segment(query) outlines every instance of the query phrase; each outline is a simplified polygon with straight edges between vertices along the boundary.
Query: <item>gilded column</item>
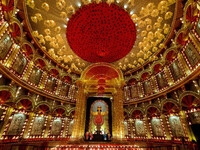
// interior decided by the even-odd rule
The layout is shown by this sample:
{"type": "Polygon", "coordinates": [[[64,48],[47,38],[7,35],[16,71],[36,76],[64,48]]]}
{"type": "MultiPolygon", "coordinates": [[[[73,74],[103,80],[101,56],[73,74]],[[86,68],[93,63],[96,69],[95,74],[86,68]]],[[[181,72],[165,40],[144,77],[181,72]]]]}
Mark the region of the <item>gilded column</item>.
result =
{"type": "Polygon", "coordinates": [[[81,97],[82,102],[82,106],[81,111],[82,112],[81,115],[81,130],[80,135],[81,133],[80,137],[83,137],[85,132],[85,128],[86,116],[86,105],[87,101],[86,100],[86,95],[85,97],[86,93],[84,91],[82,98],[81,97]]]}
{"type": "Polygon", "coordinates": [[[50,115],[49,114],[48,119],[45,131],[44,138],[47,138],[48,134],[51,121],[52,116],[50,115]]]}
{"type": "Polygon", "coordinates": [[[183,56],[183,54],[182,56],[179,52],[178,55],[178,57],[183,67],[185,73],[188,75],[190,74],[190,70],[183,56]]]}
{"type": "Polygon", "coordinates": [[[130,130],[131,138],[135,137],[134,136],[133,131],[133,119],[129,119],[130,130]]]}
{"type": "Polygon", "coordinates": [[[182,120],[183,124],[185,128],[185,132],[186,131],[190,141],[194,140],[193,139],[192,136],[193,138],[193,134],[191,130],[190,132],[189,125],[189,124],[187,120],[186,115],[184,111],[180,111],[180,116],[182,120]]]}
{"type": "Polygon", "coordinates": [[[23,78],[26,82],[28,79],[28,75],[29,77],[30,72],[33,67],[34,64],[32,60],[29,64],[29,65],[23,77],[23,78]]]}
{"type": "Polygon", "coordinates": [[[55,94],[58,95],[61,87],[62,87],[62,81],[60,80],[58,80],[58,83],[55,94]]]}
{"type": "Polygon", "coordinates": [[[47,79],[47,72],[43,72],[41,84],[40,82],[40,89],[43,89],[47,79]]]}
{"type": "Polygon", "coordinates": [[[170,70],[166,67],[164,67],[164,70],[166,74],[168,80],[168,84],[171,86],[174,82],[172,77],[170,73],[170,70]]]}
{"type": "Polygon", "coordinates": [[[139,93],[139,97],[143,97],[143,96],[142,83],[140,81],[138,84],[139,93]]]}
{"type": "Polygon", "coordinates": [[[146,125],[147,137],[149,140],[151,137],[151,136],[149,124],[147,117],[146,117],[143,119],[146,125]]]}
{"type": "Polygon", "coordinates": [[[112,134],[114,142],[115,140],[117,141],[121,141],[125,138],[124,129],[124,120],[123,103],[123,93],[122,86],[119,87],[116,87],[117,92],[114,95],[114,97],[112,107],[113,109],[112,114],[113,122],[112,126],[113,126],[112,130],[113,130],[112,134]]]}
{"type": "Polygon", "coordinates": [[[65,138],[66,137],[66,133],[68,122],[68,118],[66,116],[64,128],[63,131],[63,133],[62,137],[65,138]]]}
{"type": "Polygon", "coordinates": [[[199,42],[195,35],[191,32],[187,35],[189,35],[189,37],[197,48],[198,51],[200,51],[200,47],[199,42]]]}
{"type": "Polygon", "coordinates": [[[29,119],[24,132],[23,137],[24,138],[26,138],[28,134],[29,128],[33,118],[34,114],[32,111],[29,115],[29,119]]]}
{"type": "Polygon", "coordinates": [[[10,68],[13,61],[14,59],[15,61],[15,58],[19,51],[19,46],[15,44],[11,53],[7,60],[4,64],[4,66],[7,66],[5,67],[10,68]]]}
{"type": "Polygon", "coordinates": [[[86,101],[84,90],[84,83],[82,81],[78,81],[77,83],[78,89],[79,87],[79,92],[76,103],[75,115],[74,120],[74,124],[72,132],[72,141],[77,141],[82,138],[83,138],[84,134],[85,123],[85,119],[84,119],[86,114],[85,113],[86,109],[85,105],[86,101]]]}
{"type": "Polygon", "coordinates": [[[9,120],[10,115],[11,116],[13,109],[12,107],[9,107],[6,114],[4,121],[4,123],[0,131],[0,138],[1,138],[5,128],[9,120]]]}
{"type": "Polygon", "coordinates": [[[156,77],[154,76],[151,77],[152,81],[151,79],[153,87],[154,94],[155,93],[159,91],[159,90],[156,83],[156,77]]]}
{"type": "Polygon", "coordinates": [[[197,93],[200,93],[200,88],[196,80],[191,81],[193,82],[195,87],[197,91],[197,93]]]}
{"type": "Polygon", "coordinates": [[[171,138],[168,128],[165,116],[162,114],[161,117],[164,127],[167,139],[167,140],[171,140],[171,138]]]}
{"type": "Polygon", "coordinates": [[[4,22],[0,27],[0,35],[4,33],[4,32],[7,28],[9,25],[7,22],[4,22]]]}

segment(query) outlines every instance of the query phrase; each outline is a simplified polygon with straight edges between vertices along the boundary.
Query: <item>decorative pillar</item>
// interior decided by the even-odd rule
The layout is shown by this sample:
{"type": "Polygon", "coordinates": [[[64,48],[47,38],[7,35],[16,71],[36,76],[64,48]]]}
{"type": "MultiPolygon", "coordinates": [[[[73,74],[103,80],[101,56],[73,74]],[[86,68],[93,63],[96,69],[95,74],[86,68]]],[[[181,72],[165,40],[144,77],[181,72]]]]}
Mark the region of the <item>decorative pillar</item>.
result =
{"type": "Polygon", "coordinates": [[[60,80],[58,80],[58,82],[55,94],[58,95],[60,92],[62,85],[62,81],[60,80]]]}
{"type": "Polygon", "coordinates": [[[24,80],[27,81],[30,73],[31,73],[32,69],[34,65],[33,61],[31,61],[28,65],[27,69],[23,77],[24,80]]]}
{"type": "Polygon", "coordinates": [[[153,92],[156,93],[160,90],[159,89],[156,83],[156,77],[154,76],[152,76],[151,79],[153,87],[153,92]]]}
{"type": "Polygon", "coordinates": [[[19,53],[19,49],[20,50],[18,45],[14,44],[13,49],[11,53],[6,62],[4,62],[4,66],[7,66],[5,67],[10,68],[11,66],[11,65],[15,59],[16,55],[19,53]]]}
{"type": "Polygon", "coordinates": [[[178,53],[178,57],[180,61],[181,65],[182,64],[185,74],[190,75],[190,70],[189,66],[188,66],[186,61],[185,60],[185,59],[182,54],[178,53]]]}
{"type": "Polygon", "coordinates": [[[168,127],[165,116],[163,115],[165,114],[161,114],[161,116],[160,116],[162,120],[165,130],[167,140],[171,140],[171,137],[169,132],[168,127]]]}
{"type": "Polygon", "coordinates": [[[66,138],[66,132],[68,120],[67,116],[65,120],[64,127],[62,137],[62,138],[66,138]]]}
{"type": "Polygon", "coordinates": [[[42,81],[40,81],[40,89],[43,89],[45,84],[47,80],[47,72],[43,72],[42,77],[42,81]]]}
{"type": "Polygon", "coordinates": [[[138,89],[139,93],[138,91],[139,95],[140,98],[144,97],[143,92],[142,86],[143,86],[141,82],[138,82],[138,89]]]}
{"type": "Polygon", "coordinates": [[[166,67],[164,67],[164,70],[167,77],[168,83],[170,86],[174,83],[174,81],[170,73],[170,70],[166,67]]]}
{"type": "Polygon", "coordinates": [[[135,137],[134,136],[133,131],[133,119],[129,119],[129,123],[130,129],[131,138],[135,137]]]}
{"type": "Polygon", "coordinates": [[[190,34],[188,34],[190,39],[191,39],[198,51],[200,51],[200,47],[199,42],[195,35],[191,32],[188,33],[190,34]]]}
{"type": "Polygon", "coordinates": [[[0,138],[1,138],[5,128],[9,120],[10,115],[11,116],[13,109],[12,107],[9,107],[6,113],[6,115],[4,119],[4,123],[0,131],[0,138]]]}
{"type": "Polygon", "coordinates": [[[200,88],[197,81],[195,80],[191,81],[193,82],[195,87],[197,91],[197,93],[200,93],[200,88]]]}
{"type": "Polygon", "coordinates": [[[27,137],[30,126],[31,123],[33,118],[34,114],[32,111],[29,115],[29,119],[24,132],[23,137],[24,138],[26,138],[27,137]]]}
{"type": "Polygon", "coordinates": [[[74,141],[77,141],[81,139],[83,139],[84,135],[85,125],[86,109],[85,110],[86,106],[86,97],[84,91],[85,84],[81,81],[79,80],[77,83],[78,89],[79,87],[79,92],[76,103],[75,115],[74,120],[74,124],[72,132],[72,139],[70,140],[74,141]]]}
{"type": "Polygon", "coordinates": [[[188,134],[189,140],[190,141],[192,141],[193,140],[192,135],[191,131],[192,133],[192,131],[189,130],[189,124],[187,120],[186,115],[184,111],[180,111],[180,113],[179,113],[183,123],[183,129],[185,126],[185,130],[187,133],[186,137],[188,134]]]}
{"type": "Polygon", "coordinates": [[[124,128],[124,120],[123,103],[123,94],[122,85],[117,87],[116,88],[116,93],[114,93],[113,98],[114,98],[112,104],[112,120],[113,118],[112,128],[113,132],[112,130],[113,141],[121,141],[125,139],[124,128]]]}
{"type": "Polygon", "coordinates": [[[146,117],[143,119],[145,124],[146,124],[147,138],[150,139],[151,138],[151,134],[149,125],[148,118],[146,117]]]}
{"type": "Polygon", "coordinates": [[[46,127],[44,135],[44,138],[47,138],[50,126],[52,116],[50,115],[48,115],[48,118],[46,127]]]}
{"type": "Polygon", "coordinates": [[[4,33],[4,32],[7,28],[9,25],[7,22],[4,22],[0,27],[0,35],[4,33]]]}

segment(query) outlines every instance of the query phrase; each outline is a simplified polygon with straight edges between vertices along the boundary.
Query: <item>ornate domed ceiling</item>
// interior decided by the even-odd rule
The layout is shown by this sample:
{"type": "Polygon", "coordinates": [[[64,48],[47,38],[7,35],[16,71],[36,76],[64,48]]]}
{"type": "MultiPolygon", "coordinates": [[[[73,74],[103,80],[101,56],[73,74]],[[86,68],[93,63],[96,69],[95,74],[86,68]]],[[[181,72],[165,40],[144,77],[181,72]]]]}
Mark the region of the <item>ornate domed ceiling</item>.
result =
{"type": "Polygon", "coordinates": [[[113,143],[127,139],[130,143],[141,141],[150,145],[171,143],[182,144],[183,139],[189,145],[196,140],[192,127],[198,121],[196,116],[200,116],[200,1],[192,0],[151,0],[147,1],[131,0],[55,0],[38,1],[34,0],[1,0],[0,5],[0,108],[1,144],[15,142],[23,144],[32,141],[44,141],[45,146],[48,140],[57,144],[59,139],[62,143],[70,138],[79,140],[74,142],[81,143],[89,124],[88,117],[90,113],[90,104],[101,99],[109,102],[109,117],[112,133],[113,143]],[[43,123],[37,135],[35,133],[37,124],[42,117],[43,123]],[[59,133],[52,132],[59,119],[59,133]],[[16,117],[24,119],[19,123],[15,127],[16,117]],[[176,124],[172,123],[176,120],[176,124]]]}
{"type": "Polygon", "coordinates": [[[135,70],[150,61],[157,59],[156,55],[165,47],[165,44],[173,30],[175,20],[176,20],[176,0],[153,0],[149,1],[133,0],[116,0],[118,1],[110,0],[105,1],[97,0],[70,0],[66,1],[62,0],[51,0],[36,2],[33,0],[27,0],[24,4],[26,10],[25,13],[26,20],[28,24],[30,32],[34,38],[35,43],[54,61],[61,66],[69,70],[81,73],[84,69],[92,63],[99,62],[110,62],[119,67],[125,73],[131,70],[135,70]]]}
{"type": "Polygon", "coordinates": [[[85,60],[91,62],[112,62],[124,57],[127,53],[131,50],[136,38],[136,30],[135,25],[131,19],[127,12],[126,12],[121,8],[113,4],[109,5],[106,3],[101,3],[97,4],[93,3],[88,5],[84,6],[75,13],[69,21],[67,27],[67,36],[68,42],[74,52],[79,56],[85,60]]]}

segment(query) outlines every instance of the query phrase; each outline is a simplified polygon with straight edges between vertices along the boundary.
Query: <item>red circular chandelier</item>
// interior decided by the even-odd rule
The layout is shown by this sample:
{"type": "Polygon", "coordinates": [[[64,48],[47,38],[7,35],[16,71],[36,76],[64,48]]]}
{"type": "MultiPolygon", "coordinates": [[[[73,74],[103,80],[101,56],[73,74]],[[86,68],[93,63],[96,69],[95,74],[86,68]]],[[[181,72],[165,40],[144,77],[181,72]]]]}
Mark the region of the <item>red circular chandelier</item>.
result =
{"type": "Polygon", "coordinates": [[[71,18],[68,23],[67,28],[67,39],[69,44],[71,48],[78,56],[87,61],[95,63],[98,62],[113,62],[122,58],[129,53],[133,46],[135,42],[136,38],[136,28],[134,23],[131,19],[129,15],[125,10],[114,4],[109,5],[106,3],[91,3],[93,4],[86,5],[79,9],[71,18]]]}

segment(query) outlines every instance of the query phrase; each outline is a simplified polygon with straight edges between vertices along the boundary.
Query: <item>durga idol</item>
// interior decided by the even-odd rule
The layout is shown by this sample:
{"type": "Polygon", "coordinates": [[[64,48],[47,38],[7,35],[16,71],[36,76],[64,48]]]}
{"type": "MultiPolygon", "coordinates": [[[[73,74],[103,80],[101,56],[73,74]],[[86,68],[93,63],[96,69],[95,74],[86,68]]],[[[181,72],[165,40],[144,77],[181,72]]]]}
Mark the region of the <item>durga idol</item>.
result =
{"type": "Polygon", "coordinates": [[[97,134],[100,134],[101,130],[101,127],[104,123],[103,115],[104,116],[108,114],[108,112],[101,112],[101,106],[99,106],[101,105],[97,106],[97,112],[92,112],[91,110],[91,113],[94,117],[95,115],[93,122],[97,129],[97,134]]]}

